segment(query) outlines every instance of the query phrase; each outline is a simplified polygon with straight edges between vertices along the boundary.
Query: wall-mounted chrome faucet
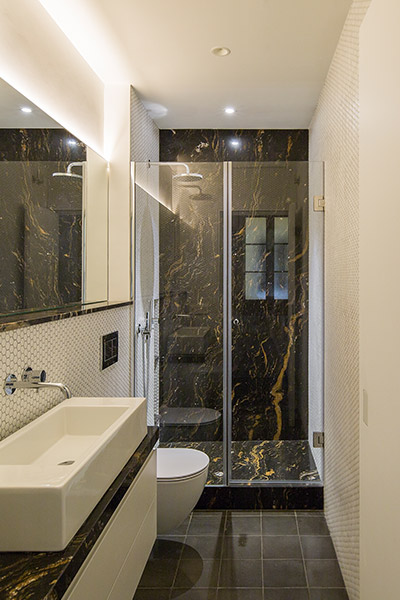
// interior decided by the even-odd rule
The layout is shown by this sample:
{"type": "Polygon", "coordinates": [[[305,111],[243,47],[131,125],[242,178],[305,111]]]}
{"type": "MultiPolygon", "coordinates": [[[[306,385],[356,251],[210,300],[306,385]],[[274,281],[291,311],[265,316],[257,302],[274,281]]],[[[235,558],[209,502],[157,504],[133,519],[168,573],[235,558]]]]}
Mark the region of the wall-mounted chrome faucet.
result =
{"type": "Polygon", "coordinates": [[[145,323],[144,327],[139,324],[137,328],[137,334],[141,334],[146,340],[150,337],[151,333],[150,313],[146,311],[145,323]]]}
{"type": "Polygon", "coordinates": [[[71,398],[72,396],[71,392],[65,384],[59,383],[54,383],[46,382],[46,372],[43,370],[33,370],[28,366],[23,372],[20,380],[13,374],[9,374],[4,381],[4,391],[6,395],[11,395],[18,389],[34,389],[38,390],[44,388],[55,388],[61,391],[65,399],[71,398]]]}

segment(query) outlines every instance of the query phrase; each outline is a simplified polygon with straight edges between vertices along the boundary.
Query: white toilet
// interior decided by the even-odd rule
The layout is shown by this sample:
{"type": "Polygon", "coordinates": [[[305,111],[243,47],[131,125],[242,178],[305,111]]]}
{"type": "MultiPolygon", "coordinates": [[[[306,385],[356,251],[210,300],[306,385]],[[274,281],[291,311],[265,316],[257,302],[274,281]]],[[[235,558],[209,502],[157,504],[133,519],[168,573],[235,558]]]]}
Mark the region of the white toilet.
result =
{"type": "Polygon", "coordinates": [[[209,463],[209,458],[205,453],[198,450],[187,448],[157,448],[157,526],[158,534],[164,534],[176,528],[190,513],[199,499],[206,483],[209,463]]]}

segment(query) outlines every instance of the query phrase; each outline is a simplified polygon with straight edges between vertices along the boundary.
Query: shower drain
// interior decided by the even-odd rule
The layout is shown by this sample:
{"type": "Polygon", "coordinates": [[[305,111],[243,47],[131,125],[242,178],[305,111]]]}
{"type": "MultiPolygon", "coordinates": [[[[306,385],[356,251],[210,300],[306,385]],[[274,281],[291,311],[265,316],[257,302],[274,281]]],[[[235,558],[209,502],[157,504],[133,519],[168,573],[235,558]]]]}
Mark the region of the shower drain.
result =
{"type": "Polygon", "coordinates": [[[66,466],[74,464],[75,461],[73,460],[68,460],[58,463],[58,466],[66,466]]]}

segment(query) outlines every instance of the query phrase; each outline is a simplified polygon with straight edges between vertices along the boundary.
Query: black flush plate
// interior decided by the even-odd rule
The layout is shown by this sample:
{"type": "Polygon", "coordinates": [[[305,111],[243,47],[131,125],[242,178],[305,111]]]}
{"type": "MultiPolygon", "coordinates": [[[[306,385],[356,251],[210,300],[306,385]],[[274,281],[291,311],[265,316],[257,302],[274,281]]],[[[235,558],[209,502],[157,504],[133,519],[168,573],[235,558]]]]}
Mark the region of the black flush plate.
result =
{"type": "Polygon", "coordinates": [[[110,366],[118,361],[118,330],[109,334],[102,336],[102,370],[110,366]]]}

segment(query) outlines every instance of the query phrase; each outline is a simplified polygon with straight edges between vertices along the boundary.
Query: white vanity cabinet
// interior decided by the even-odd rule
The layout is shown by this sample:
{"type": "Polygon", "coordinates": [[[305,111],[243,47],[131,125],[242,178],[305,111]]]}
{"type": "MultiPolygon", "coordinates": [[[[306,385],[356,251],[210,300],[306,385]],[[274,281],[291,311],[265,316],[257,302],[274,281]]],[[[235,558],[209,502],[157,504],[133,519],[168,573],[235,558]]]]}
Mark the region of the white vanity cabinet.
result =
{"type": "Polygon", "coordinates": [[[156,454],[153,450],[146,461],[85,561],[63,596],[63,600],[87,600],[92,597],[98,600],[132,600],[156,537],[156,512],[157,508],[156,495],[156,454]]]}

